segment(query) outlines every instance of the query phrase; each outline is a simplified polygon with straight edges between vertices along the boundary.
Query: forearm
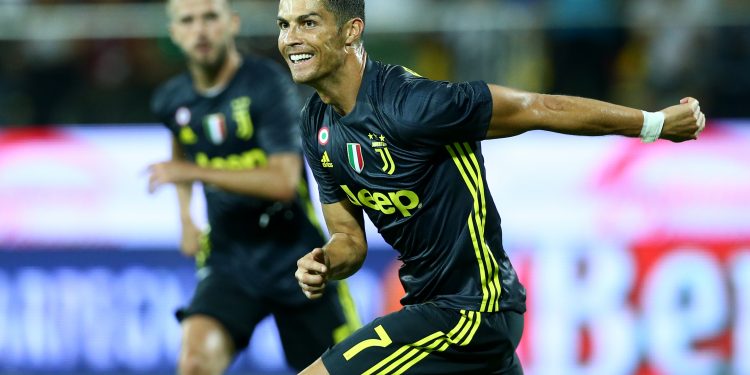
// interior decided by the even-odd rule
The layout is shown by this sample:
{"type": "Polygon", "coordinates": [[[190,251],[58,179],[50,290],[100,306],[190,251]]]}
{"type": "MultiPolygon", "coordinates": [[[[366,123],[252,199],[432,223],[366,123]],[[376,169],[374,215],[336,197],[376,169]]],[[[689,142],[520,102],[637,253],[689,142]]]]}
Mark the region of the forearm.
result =
{"type": "Polygon", "coordinates": [[[587,98],[552,95],[539,95],[534,109],[539,111],[540,115],[537,128],[566,134],[595,136],[602,135],[621,135],[631,137],[639,137],[643,124],[643,115],[640,110],[587,98]]]}
{"type": "Polygon", "coordinates": [[[328,268],[329,266],[328,278],[337,280],[344,279],[350,276],[360,269],[366,257],[367,247],[366,243],[356,239],[352,236],[342,233],[334,233],[328,242],[323,248],[329,261],[328,268]]]}
{"type": "Polygon", "coordinates": [[[192,196],[192,183],[179,183],[175,185],[178,199],[180,218],[182,223],[192,223],[192,218],[190,210],[190,204],[192,196]]]}
{"type": "Polygon", "coordinates": [[[224,190],[236,193],[270,200],[281,201],[288,201],[293,199],[296,195],[296,190],[298,179],[291,179],[283,172],[266,167],[257,168],[248,170],[230,170],[196,167],[195,171],[196,175],[194,179],[216,186],[224,190]]]}

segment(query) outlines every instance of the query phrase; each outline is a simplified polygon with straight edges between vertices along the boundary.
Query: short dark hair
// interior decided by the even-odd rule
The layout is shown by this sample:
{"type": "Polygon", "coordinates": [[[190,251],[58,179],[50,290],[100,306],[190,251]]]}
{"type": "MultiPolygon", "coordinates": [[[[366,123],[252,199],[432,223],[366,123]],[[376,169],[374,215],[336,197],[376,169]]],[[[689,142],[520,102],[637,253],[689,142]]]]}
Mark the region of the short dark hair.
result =
{"type": "Polygon", "coordinates": [[[336,18],[337,24],[340,27],[348,21],[355,18],[359,18],[365,21],[365,7],[364,0],[322,0],[323,3],[328,10],[333,13],[336,18]]]}

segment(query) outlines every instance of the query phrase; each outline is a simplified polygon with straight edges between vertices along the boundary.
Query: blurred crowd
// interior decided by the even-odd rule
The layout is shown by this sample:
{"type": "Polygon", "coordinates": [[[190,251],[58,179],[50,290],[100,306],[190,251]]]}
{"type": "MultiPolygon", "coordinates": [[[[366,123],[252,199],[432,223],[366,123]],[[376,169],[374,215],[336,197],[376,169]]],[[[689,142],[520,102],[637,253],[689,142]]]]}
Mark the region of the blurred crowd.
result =
{"type": "MultiPolygon", "coordinates": [[[[368,32],[365,45],[371,56],[384,61],[406,65],[430,78],[453,80],[481,79],[526,90],[592,97],[650,110],[655,110],[678,101],[684,94],[700,98],[705,112],[711,117],[750,117],[750,62],[750,0],[427,0],[423,2],[395,0],[368,1],[368,32]],[[378,21],[388,19],[401,24],[393,29],[379,26],[378,21]],[[411,22],[420,25],[409,30],[411,22]]],[[[162,35],[152,37],[92,38],[0,38],[0,124],[8,126],[69,124],[152,123],[148,102],[152,91],[159,83],[183,69],[182,58],[167,36],[165,27],[162,35]]],[[[0,18],[10,18],[24,6],[50,6],[81,3],[137,3],[123,0],[1,0],[0,18]]],[[[269,33],[240,36],[240,46],[247,52],[268,56],[281,62],[276,46],[276,38],[272,26],[269,33]]],[[[255,0],[255,3],[273,3],[277,0],[255,0]]],[[[270,27],[276,22],[273,14],[269,14],[270,27]]],[[[139,0],[143,4],[163,2],[139,0]]]]}

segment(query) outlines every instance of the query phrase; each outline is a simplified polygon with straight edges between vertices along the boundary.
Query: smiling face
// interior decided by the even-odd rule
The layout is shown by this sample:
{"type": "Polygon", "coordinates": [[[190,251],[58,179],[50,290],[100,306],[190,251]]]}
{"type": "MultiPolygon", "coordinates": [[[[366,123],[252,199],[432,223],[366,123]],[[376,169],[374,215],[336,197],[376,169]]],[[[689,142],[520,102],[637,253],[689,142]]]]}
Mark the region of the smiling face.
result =
{"type": "Polygon", "coordinates": [[[170,32],[172,39],[181,49],[190,63],[209,69],[215,69],[223,64],[230,48],[234,48],[234,38],[239,28],[239,18],[230,11],[227,0],[169,0],[168,11],[170,18],[170,32]]]}
{"type": "Polygon", "coordinates": [[[345,23],[339,28],[335,15],[326,8],[322,0],[279,0],[278,21],[279,31],[278,44],[279,50],[289,66],[294,82],[314,85],[317,82],[330,76],[338,70],[344,63],[348,54],[347,49],[358,36],[353,39],[349,26],[352,21],[345,23]]]}

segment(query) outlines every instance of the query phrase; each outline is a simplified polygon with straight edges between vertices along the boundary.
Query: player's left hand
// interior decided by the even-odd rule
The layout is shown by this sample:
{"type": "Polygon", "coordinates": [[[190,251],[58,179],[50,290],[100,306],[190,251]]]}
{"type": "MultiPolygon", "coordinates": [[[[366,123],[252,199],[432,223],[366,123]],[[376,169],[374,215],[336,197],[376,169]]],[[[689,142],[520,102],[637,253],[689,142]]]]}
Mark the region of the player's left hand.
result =
{"type": "Polygon", "coordinates": [[[325,289],[328,278],[329,262],[324,250],[320,248],[316,248],[308,253],[297,261],[297,269],[295,276],[306,297],[310,299],[316,299],[321,297],[325,289]]]}
{"type": "Polygon", "coordinates": [[[168,183],[180,183],[191,182],[195,180],[193,171],[198,167],[194,164],[189,162],[177,160],[172,160],[153,164],[148,167],[147,170],[150,176],[149,177],[148,189],[151,194],[161,186],[168,183]]]}

